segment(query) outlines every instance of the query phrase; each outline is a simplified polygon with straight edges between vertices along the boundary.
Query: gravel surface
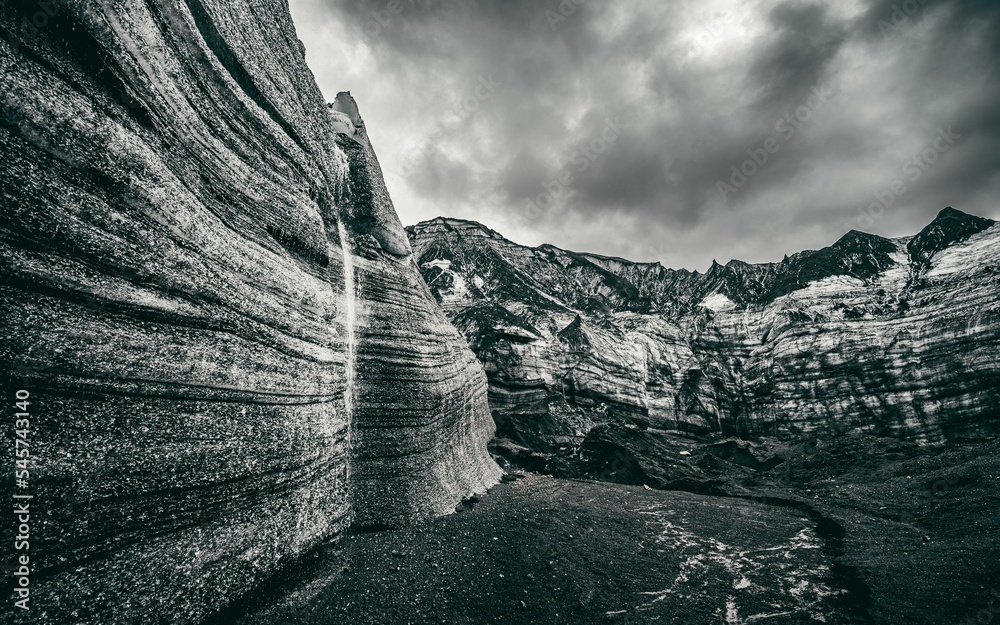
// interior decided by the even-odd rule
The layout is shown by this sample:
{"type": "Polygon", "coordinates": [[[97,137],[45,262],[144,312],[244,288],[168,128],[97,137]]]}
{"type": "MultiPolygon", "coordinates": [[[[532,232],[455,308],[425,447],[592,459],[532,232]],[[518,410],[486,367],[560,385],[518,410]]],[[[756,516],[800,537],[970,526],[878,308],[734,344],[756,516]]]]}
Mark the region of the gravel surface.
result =
{"type": "Polygon", "coordinates": [[[228,617],[226,622],[318,624],[455,623],[754,623],[862,622],[852,612],[849,593],[835,584],[829,553],[812,520],[796,511],[743,500],[655,490],[632,486],[558,479],[531,475],[496,487],[479,501],[466,504],[455,514],[410,528],[353,534],[288,574],[289,582],[228,617]]]}

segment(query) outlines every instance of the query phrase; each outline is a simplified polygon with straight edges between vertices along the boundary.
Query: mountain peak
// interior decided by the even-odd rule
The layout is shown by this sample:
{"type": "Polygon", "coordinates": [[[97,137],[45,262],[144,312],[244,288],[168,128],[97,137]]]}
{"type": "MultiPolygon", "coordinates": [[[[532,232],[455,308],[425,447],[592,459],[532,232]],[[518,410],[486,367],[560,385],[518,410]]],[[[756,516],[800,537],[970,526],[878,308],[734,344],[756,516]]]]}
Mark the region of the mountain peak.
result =
{"type": "Polygon", "coordinates": [[[422,221],[406,227],[407,231],[412,238],[417,232],[440,231],[453,232],[460,235],[483,236],[504,241],[508,240],[496,231],[483,224],[473,220],[452,217],[438,216],[431,219],[422,221]]]}
{"type": "Polygon", "coordinates": [[[940,210],[935,219],[952,218],[963,218],[972,217],[974,216],[949,206],[947,206],[940,210]]]}
{"type": "Polygon", "coordinates": [[[865,246],[882,249],[886,251],[891,251],[894,247],[889,239],[882,236],[853,229],[845,234],[834,243],[833,247],[839,248],[865,246]]]}
{"type": "Polygon", "coordinates": [[[343,134],[365,144],[369,143],[367,139],[367,135],[364,122],[360,115],[357,103],[349,91],[338,93],[333,102],[327,104],[329,116],[333,127],[336,132],[343,134]]]}
{"type": "Polygon", "coordinates": [[[939,211],[934,220],[928,226],[928,228],[937,223],[948,222],[955,222],[968,225],[975,224],[985,228],[997,222],[990,219],[970,214],[949,206],[939,211]]]}
{"type": "Polygon", "coordinates": [[[343,91],[338,93],[333,102],[328,105],[331,110],[337,111],[343,113],[357,126],[363,126],[364,123],[360,115],[356,100],[352,96],[349,91],[343,91]]]}
{"type": "MultiPolygon", "coordinates": [[[[849,276],[868,282],[898,263],[896,253],[905,247],[918,271],[936,253],[993,225],[994,221],[947,207],[939,212],[935,220],[914,237],[891,239],[852,228],[829,247],[784,255],[782,261],[773,263],[748,263],[733,259],[724,265],[714,258],[706,272],[666,270],[660,263],[638,263],[621,258],[570,251],[547,243],[524,249],[593,263],[602,275],[597,281],[605,285],[614,283],[613,292],[627,297],[611,306],[628,308],[634,304],[629,298],[639,292],[656,306],[681,310],[694,292],[703,293],[715,288],[722,288],[729,298],[741,305],[763,305],[776,298],[828,277],[849,276]],[[660,269],[651,273],[645,270],[650,267],[660,269]]],[[[408,227],[410,237],[424,238],[451,231],[460,238],[468,236],[473,245],[483,245],[482,236],[522,248],[479,222],[458,218],[438,217],[408,227]]]]}
{"type": "Polygon", "coordinates": [[[951,246],[962,242],[997,223],[990,219],[972,215],[950,207],[946,207],[937,214],[934,220],[909,241],[907,248],[911,261],[918,270],[926,268],[935,254],[951,246]]]}

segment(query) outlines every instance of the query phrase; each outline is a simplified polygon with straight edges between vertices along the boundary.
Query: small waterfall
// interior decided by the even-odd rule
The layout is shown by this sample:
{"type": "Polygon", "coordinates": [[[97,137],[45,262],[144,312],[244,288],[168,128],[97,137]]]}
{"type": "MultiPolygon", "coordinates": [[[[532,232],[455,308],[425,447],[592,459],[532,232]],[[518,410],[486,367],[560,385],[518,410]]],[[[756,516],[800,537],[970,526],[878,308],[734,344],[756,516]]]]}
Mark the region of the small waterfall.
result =
{"type": "Polygon", "coordinates": [[[338,220],[338,229],[343,251],[344,291],[345,303],[345,318],[344,322],[346,337],[345,386],[344,394],[345,410],[348,421],[348,454],[352,443],[351,434],[353,427],[355,388],[356,352],[356,304],[354,259],[351,250],[351,244],[343,220],[338,220]]]}

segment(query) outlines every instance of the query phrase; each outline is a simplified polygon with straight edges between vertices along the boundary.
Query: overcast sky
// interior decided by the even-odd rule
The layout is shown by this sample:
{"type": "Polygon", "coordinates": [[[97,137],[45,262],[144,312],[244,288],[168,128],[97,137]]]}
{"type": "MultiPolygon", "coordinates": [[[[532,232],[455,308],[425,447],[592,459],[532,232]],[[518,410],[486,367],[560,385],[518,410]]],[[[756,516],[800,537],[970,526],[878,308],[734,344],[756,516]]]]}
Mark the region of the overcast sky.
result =
{"type": "Polygon", "coordinates": [[[852,227],[889,236],[913,235],[945,205],[1000,219],[1000,1],[842,0],[815,2],[792,0],[561,0],[289,0],[309,64],[328,100],[348,89],[357,100],[401,220],[407,225],[440,215],[478,220],[521,244],[542,244],[704,270],[714,260],[778,261],[787,253],[829,245],[852,227]]]}

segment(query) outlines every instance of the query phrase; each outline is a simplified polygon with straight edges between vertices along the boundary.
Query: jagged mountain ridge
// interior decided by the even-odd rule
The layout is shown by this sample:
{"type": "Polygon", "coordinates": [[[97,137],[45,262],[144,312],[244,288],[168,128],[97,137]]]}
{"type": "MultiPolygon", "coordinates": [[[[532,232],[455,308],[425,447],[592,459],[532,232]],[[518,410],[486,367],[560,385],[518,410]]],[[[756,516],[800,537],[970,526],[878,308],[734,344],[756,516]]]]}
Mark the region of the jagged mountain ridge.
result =
{"type": "MultiPolygon", "coordinates": [[[[680,313],[690,311],[691,307],[711,293],[722,293],[741,306],[760,306],[826,277],[845,275],[867,281],[879,275],[897,262],[890,257],[903,241],[914,267],[927,263],[932,255],[991,226],[992,220],[966,214],[948,207],[916,237],[894,240],[853,230],[827,248],[798,252],[777,263],[749,263],[734,259],[724,265],[714,262],[706,272],[667,268],[657,262],[633,262],[625,259],[565,250],[549,244],[544,244],[532,249],[571,271],[590,286],[583,292],[568,293],[568,303],[584,310],[588,303],[580,298],[593,296],[598,307],[605,304],[615,311],[680,313]]],[[[453,224],[468,224],[481,228],[509,254],[525,256],[511,250],[519,247],[488,228],[472,221],[438,218],[434,221],[453,224]]],[[[558,292],[562,287],[557,283],[545,283],[541,277],[540,287],[558,292]]],[[[411,237],[428,221],[406,228],[411,237]]],[[[532,259],[524,266],[528,270],[536,260],[532,259]]]]}
{"type": "Polygon", "coordinates": [[[871,431],[933,442],[994,429],[1000,412],[998,340],[1000,229],[993,221],[946,208],[916,236],[894,240],[853,230],[825,249],[795,253],[777,264],[716,263],[704,273],[563,250],[554,246],[524,247],[475,222],[439,218],[407,227],[419,268],[438,301],[484,363],[490,380],[491,406],[502,433],[530,447],[548,448],[577,442],[593,425],[611,419],[625,419],[666,429],[789,435],[825,428],[871,431]]]}

